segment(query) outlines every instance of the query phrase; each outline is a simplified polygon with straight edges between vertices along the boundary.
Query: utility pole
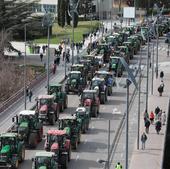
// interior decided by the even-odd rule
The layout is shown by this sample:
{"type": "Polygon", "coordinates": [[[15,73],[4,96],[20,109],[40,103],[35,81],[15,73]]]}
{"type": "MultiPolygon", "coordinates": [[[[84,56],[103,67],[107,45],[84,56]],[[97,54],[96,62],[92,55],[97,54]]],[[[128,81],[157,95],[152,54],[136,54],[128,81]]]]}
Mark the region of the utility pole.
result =
{"type": "Polygon", "coordinates": [[[142,54],[140,51],[140,56],[139,71],[139,75],[138,90],[138,127],[137,125],[138,129],[137,142],[137,149],[139,150],[140,135],[140,110],[141,112],[140,107],[140,101],[141,87],[141,78],[142,74],[140,73],[142,73],[141,68],[141,64],[142,54]]]}
{"type": "Polygon", "coordinates": [[[149,84],[149,64],[150,54],[149,49],[150,45],[149,40],[149,23],[148,25],[148,31],[147,44],[147,75],[146,88],[146,105],[145,110],[148,111],[148,93],[149,91],[148,92],[149,86],[148,87],[149,84]]]}
{"type": "Polygon", "coordinates": [[[156,28],[157,35],[156,40],[156,78],[158,78],[158,40],[159,36],[158,27],[158,19],[157,17],[156,28]]]}
{"type": "Polygon", "coordinates": [[[110,120],[107,122],[109,122],[108,127],[108,157],[107,164],[107,168],[110,169],[110,120]]]}
{"type": "Polygon", "coordinates": [[[49,60],[50,56],[50,27],[48,24],[48,33],[47,37],[48,35],[47,40],[48,47],[47,58],[47,94],[49,94],[49,83],[50,73],[49,66],[49,62],[50,58],[49,60]]]}
{"type": "Polygon", "coordinates": [[[27,84],[26,86],[27,80],[27,74],[26,67],[27,69],[26,62],[26,43],[27,39],[26,30],[26,23],[24,26],[24,36],[25,46],[24,61],[24,107],[25,111],[27,107],[26,99],[27,95],[26,90],[27,92],[27,84]]]}
{"type": "Polygon", "coordinates": [[[75,20],[74,16],[74,12],[72,12],[72,66],[74,63],[74,18],[75,20]]]}
{"type": "Polygon", "coordinates": [[[128,148],[129,150],[128,146],[129,148],[129,139],[128,135],[129,131],[128,133],[129,129],[129,87],[131,83],[129,79],[127,77],[126,82],[127,91],[126,98],[126,154],[125,165],[125,169],[128,169],[128,156],[129,158],[128,154],[129,156],[128,152],[129,154],[128,148]]]}
{"type": "Polygon", "coordinates": [[[154,48],[155,46],[153,42],[153,46],[152,59],[152,74],[151,87],[151,95],[153,95],[153,87],[154,73],[154,48]]]}

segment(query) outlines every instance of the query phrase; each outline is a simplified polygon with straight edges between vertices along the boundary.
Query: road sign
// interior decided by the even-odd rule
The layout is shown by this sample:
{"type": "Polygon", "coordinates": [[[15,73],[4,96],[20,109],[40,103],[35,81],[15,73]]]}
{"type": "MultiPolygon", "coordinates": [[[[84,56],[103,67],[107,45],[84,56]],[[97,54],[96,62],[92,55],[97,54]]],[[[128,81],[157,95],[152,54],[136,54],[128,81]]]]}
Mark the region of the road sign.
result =
{"type": "Polygon", "coordinates": [[[134,84],[136,88],[138,88],[137,85],[136,79],[135,78],[133,74],[131,69],[129,67],[127,63],[123,57],[120,57],[121,62],[125,68],[128,73],[128,75],[130,79],[129,80],[134,84]]]}

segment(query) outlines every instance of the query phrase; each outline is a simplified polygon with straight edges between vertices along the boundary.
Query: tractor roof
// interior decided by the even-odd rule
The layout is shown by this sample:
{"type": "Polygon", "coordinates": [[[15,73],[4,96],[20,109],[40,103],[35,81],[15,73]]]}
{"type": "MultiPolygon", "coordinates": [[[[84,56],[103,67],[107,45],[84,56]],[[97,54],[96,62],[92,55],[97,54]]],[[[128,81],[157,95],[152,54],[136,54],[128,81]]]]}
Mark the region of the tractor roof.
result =
{"type": "Polygon", "coordinates": [[[111,56],[110,59],[120,59],[120,57],[116,56],[111,56]]]}
{"type": "Polygon", "coordinates": [[[84,65],[82,64],[74,64],[70,67],[84,67],[84,65]]]}
{"type": "Polygon", "coordinates": [[[86,112],[86,108],[84,107],[78,107],[76,110],[76,112],[86,112]]]}
{"type": "Polygon", "coordinates": [[[83,57],[94,57],[94,55],[83,55],[83,57]]]}
{"type": "Polygon", "coordinates": [[[96,93],[98,91],[94,90],[90,90],[86,89],[87,90],[83,90],[83,93],[96,93]]]}
{"type": "Polygon", "coordinates": [[[58,83],[53,83],[49,85],[51,86],[49,87],[62,87],[62,84],[58,83]]]}
{"type": "Polygon", "coordinates": [[[53,152],[40,151],[35,153],[35,157],[51,157],[55,155],[55,153],[53,152]]]}
{"type": "Polygon", "coordinates": [[[103,57],[103,55],[96,55],[95,58],[102,59],[103,57]]]}
{"type": "Polygon", "coordinates": [[[0,133],[0,137],[17,137],[18,134],[16,133],[2,133],[1,135],[0,133]]]}
{"type": "Polygon", "coordinates": [[[77,118],[74,116],[69,115],[65,115],[61,117],[59,117],[59,120],[63,120],[66,119],[71,120],[75,120],[77,118]]]}
{"type": "Polygon", "coordinates": [[[96,71],[95,74],[109,74],[111,73],[104,70],[101,71],[96,71]]]}
{"type": "Polygon", "coordinates": [[[101,78],[95,77],[91,80],[93,81],[97,80],[98,81],[103,81],[105,79],[101,78]]]}
{"type": "Polygon", "coordinates": [[[72,71],[69,73],[74,74],[72,73],[77,74],[81,74],[81,72],[79,71],[72,71]]]}
{"type": "Polygon", "coordinates": [[[24,115],[22,116],[27,115],[29,116],[30,115],[35,115],[35,111],[33,110],[24,110],[20,112],[19,115],[24,115]]]}
{"type": "Polygon", "coordinates": [[[125,46],[118,46],[118,48],[128,48],[125,46]]]}
{"type": "Polygon", "coordinates": [[[47,134],[52,135],[61,135],[59,136],[64,135],[66,134],[66,131],[65,130],[61,130],[51,129],[52,130],[48,130],[47,134]]]}
{"type": "Polygon", "coordinates": [[[54,95],[40,95],[39,94],[38,99],[53,99],[54,97],[54,95]]]}

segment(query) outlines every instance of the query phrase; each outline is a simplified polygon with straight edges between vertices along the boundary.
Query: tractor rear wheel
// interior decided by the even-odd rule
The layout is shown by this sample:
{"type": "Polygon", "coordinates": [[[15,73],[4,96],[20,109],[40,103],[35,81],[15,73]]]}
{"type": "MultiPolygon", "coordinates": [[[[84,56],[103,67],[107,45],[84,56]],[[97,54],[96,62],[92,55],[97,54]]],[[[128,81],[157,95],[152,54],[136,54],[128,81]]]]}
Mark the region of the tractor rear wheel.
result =
{"type": "Polygon", "coordinates": [[[71,159],[71,146],[69,146],[68,153],[68,161],[72,160],[71,159]]]}
{"type": "Polygon", "coordinates": [[[61,159],[60,157],[61,161],[61,169],[67,169],[68,167],[68,154],[64,155],[61,155],[61,159]]]}
{"type": "Polygon", "coordinates": [[[78,140],[78,144],[80,144],[81,140],[81,131],[79,134],[78,140]]]}
{"type": "Polygon", "coordinates": [[[20,153],[20,158],[19,162],[20,162],[24,161],[25,157],[25,146],[22,146],[21,155],[20,153]]]}
{"type": "Polygon", "coordinates": [[[78,146],[78,142],[77,139],[73,145],[73,149],[76,150],[78,146]]]}
{"type": "Polygon", "coordinates": [[[55,123],[55,119],[56,119],[54,114],[50,114],[49,117],[49,121],[50,125],[54,125],[55,123]]]}
{"type": "Polygon", "coordinates": [[[65,110],[68,106],[68,97],[66,96],[64,104],[64,105],[65,110]]]}
{"type": "Polygon", "coordinates": [[[38,137],[38,141],[41,142],[43,137],[43,125],[39,130],[38,137]]]}
{"type": "Polygon", "coordinates": [[[35,148],[38,143],[38,137],[37,133],[31,133],[29,137],[29,145],[31,148],[35,148]]]}
{"type": "Polygon", "coordinates": [[[17,160],[16,160],[14,165],[14,169],[18,169],[19,165],[19,161],[17,160]]]}

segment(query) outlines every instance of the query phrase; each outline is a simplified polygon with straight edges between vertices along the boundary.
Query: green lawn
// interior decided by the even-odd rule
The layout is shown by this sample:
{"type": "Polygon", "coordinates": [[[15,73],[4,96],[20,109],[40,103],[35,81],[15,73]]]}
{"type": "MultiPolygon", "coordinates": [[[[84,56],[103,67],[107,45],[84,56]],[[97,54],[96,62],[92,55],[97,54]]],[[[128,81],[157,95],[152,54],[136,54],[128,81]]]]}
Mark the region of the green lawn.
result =
{"type": "MultiPolygon", "coordinates": [[[[78,27],[74,29],[74,38],[75,42],[80,42],[82,39],[82,34],[84,33],[91,32],[91,30],[97,28],[99,26],[99,22],[97,21],[92,21],[93,22],[91,23],[91,21],[80,21],[78,24],[78,27]],[[91,29],[91,24],[92,26],[92,28],[91,29]]],[[[72,39],[72,26],[67,26],[63,28],[59,27],[58,24],[54,24],[53,29],[53,35],[51,37],[50,43],[53,44],[57,44],[63,40],[63,39],[67,37],[68,38],[72,39]]],[[[37,43],[47,43],[47,37],[43,37],[39,39],[37,39],[34,41],[37,43]]]]}

